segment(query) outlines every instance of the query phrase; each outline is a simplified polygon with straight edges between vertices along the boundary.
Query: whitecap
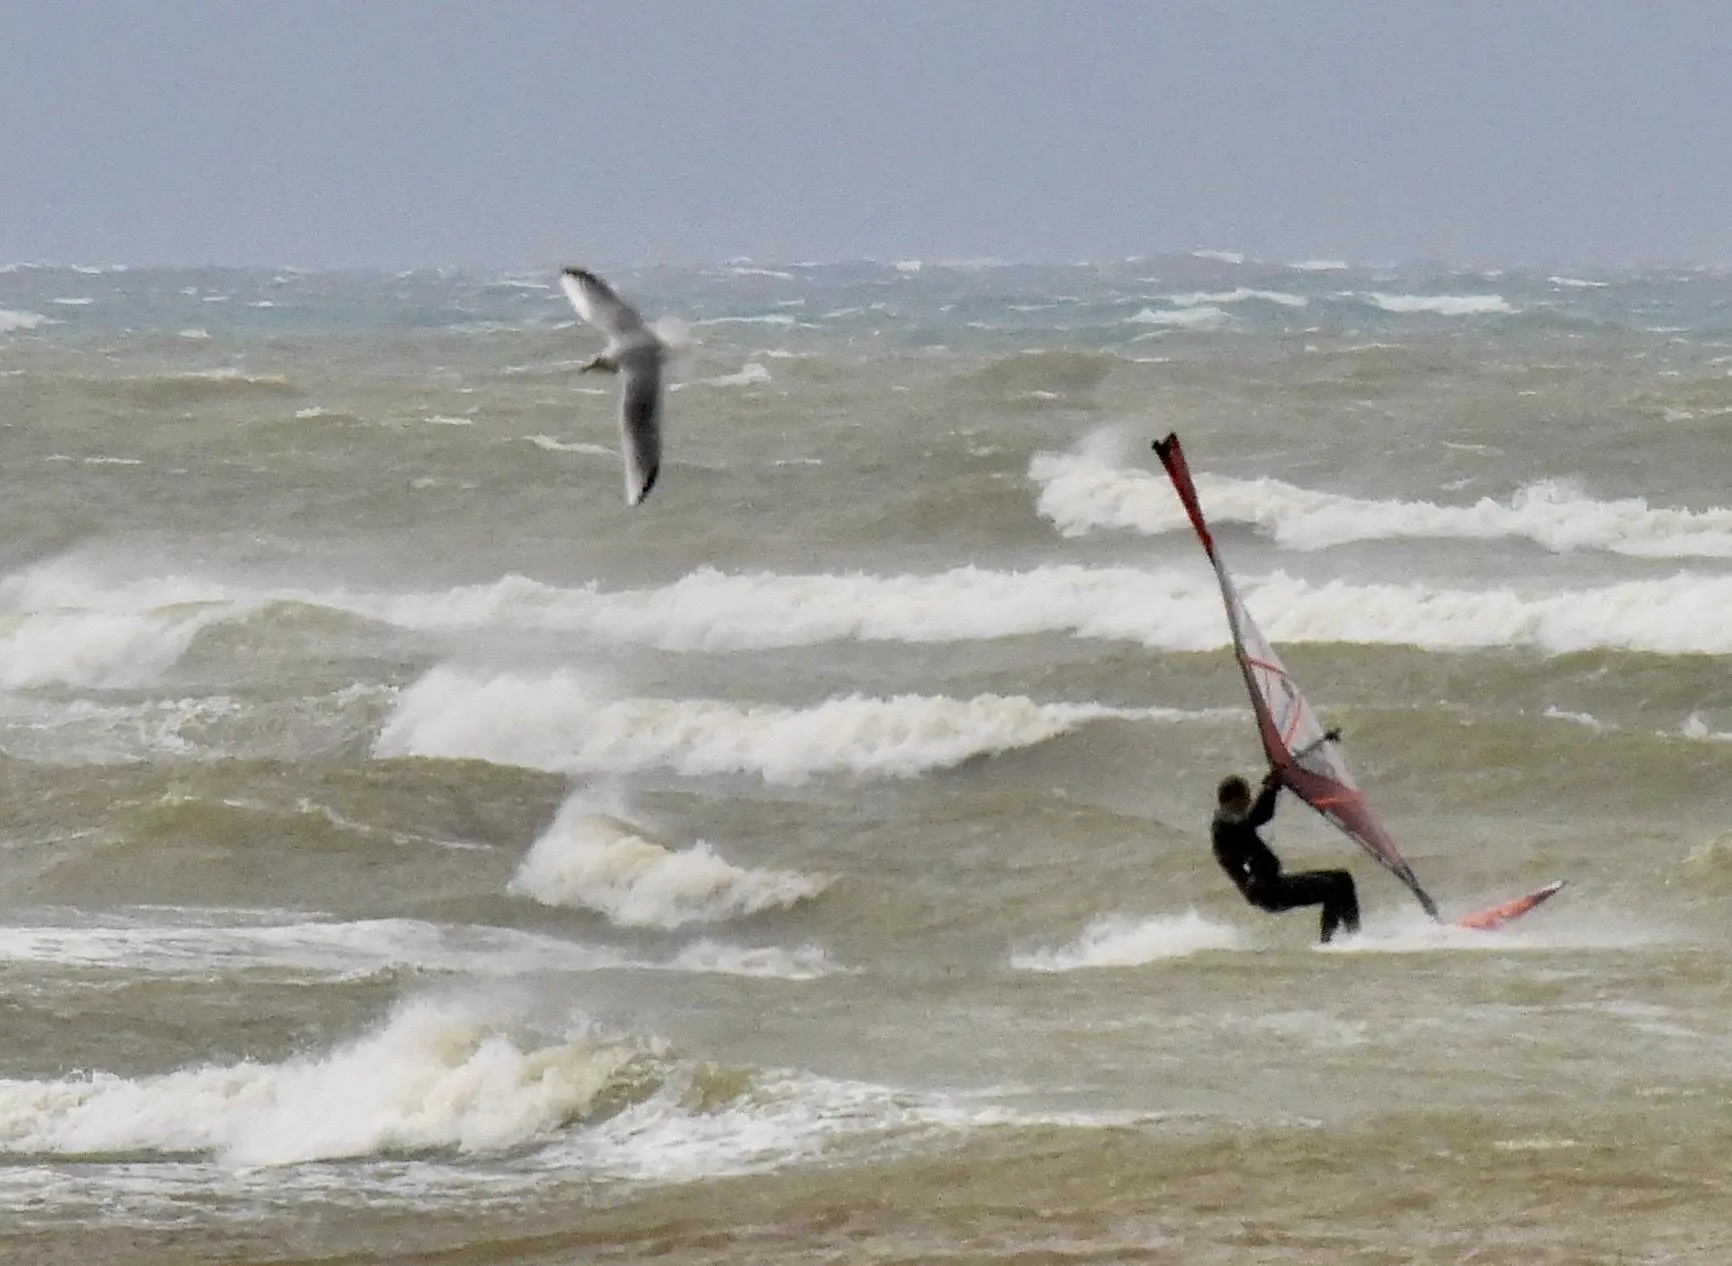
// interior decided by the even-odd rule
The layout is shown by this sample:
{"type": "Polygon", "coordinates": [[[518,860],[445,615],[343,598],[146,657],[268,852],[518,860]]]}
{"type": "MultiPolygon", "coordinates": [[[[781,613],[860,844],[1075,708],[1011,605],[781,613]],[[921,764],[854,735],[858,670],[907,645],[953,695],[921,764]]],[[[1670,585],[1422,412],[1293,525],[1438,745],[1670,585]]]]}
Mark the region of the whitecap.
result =
{"type": "Polygon", "coordinates": [[[912,695],[878,698],[855,695],[834,698],[803,708],[702,699],[605,698],[589,679],[575,673],[480,672],[442,665],[404,690],[374,745],[377,755],[476,759],[574,774],[668,770],[689,776],[747,774],[794,785],[820,774],[907,778],[1052,739],[1090,721],[1113,717],[1185,716],[1168,710],[1124,709],[1097,704],[1040,703],[1023,696],[983,695],[968,699],[912,695]]]}
{"type": "Polygon", "coordinates": [[[820,945],[805,945],[789,949],[776,946],[750,947],[704,939],[683,947],[675,956],[670,965],[677,970],[708,974],[718,974],[803,981],[835,974],[839,969],[820,945]]]}
{"type": "Polygon", "coordinates": [[[1451,316],[1507,314],[1515,311],[1502,296],[1497,294],[1445,295],[1412,295],[1375,292],[1371,295],[1372,303],[1386,311],[1398,314],[1414,314],[1418,313],[1451,316]]]}
{"type": "Polygon", "coordinates": [[[526,441],[545,451],[554,452],[568,452],[607,457],[617,456],[615,450],[605,445],[579,441],[575,442],[566,442],[545,434],[537,434],[524,437],[526,441]]]}
{"type": "Polygon", "coordinates": [[[47,325],[60,323],[51,318],[34,312],[4,309],[0,309],[0,334],[33,330],[47,325]]]}
{"type": "Polygon", "coordinates": [[[792,327],[799,323],[793,315],[779,312],[746,316],[713,317],[695,321],[691,323],[698,326],[709,326],[743,324],[755,324],[792,327]]]}
{"type": "Polygon", "coordinates": [[[772,381],[772,376],[764,366],[754,361],[746,364],[738,371],[734,373],[693,380],[690,384],[676,384],[673,389],[688,385],[720,387],[729,387],[761,385],[772,381]]]}
{"type": "Polygon", "coordinates": [[[1131,316],[1124,318],[1124,323],[1196,330],[1215,329],[1230,323],[1230,316],[1219,307],[1205,305],[1174,310],[1156,311],[1146,306],[1131,316]]]}
{"type": "Polygon", "coordinates": [[[450,926],[403,918],[336,920],[287,911],[140,910],[111,913],[100,924],[32,923],[0,926],[0,960],[64,967],[117,970],[188,979],[208,979],[214,974],[260,970],[291,971],[341,979],[397,968],[512,976],[528,971],[589,971],[626,965],[615,951],[506,928],[450,926]]]}
{"type": "MultiPolygon", "coordinates": [[[[830,883],[829,877],[743,867],[729,863],[701,841],[684,850],[673,850],[650,838],[646,829],[601,810],[588,793],[570,797],[531,848],[507,889],[545,905],[590,909],[621,927],[677,928],[693,922],[717,922],[787,907],[820,894],[830,883]]],[[[749,956],[688,948],[689,956],[674,963],[688,970],[725,970],[724,961],[742,975],[752,962],[749,956]]],[[[773,965],[766,955],[756,956],[759,969],[773,965]]],[[[784,969],[799,960],[783,959],[784,969]]]]}
{"type": "MultiPolygon", "coordinates": [[[[1354,541],[1414,538],[1527,539],[1554,551],[1599,550],[1642,557],[1732,557],[1732,506],[1699,511],[1651,505],[1643,498],[1595,499],[1557,480],[1536,480],[1502,502],[1486,497],[1468,505],[1355,497],[1308,489],[1270,477],[1246,480],[1204,475],[1194,477],[1212,523],[1247,523],[1267,531],[1283,549],[1318,550],[1354,541]]],[[[1042,487],[1036,509],[1070,537],[1104,529],[1130,530],[1149,535],[1185,530],[1188,520],[1165,475],[1117,465],[1113,449],[1090,439],[1068,454],[1039,453],[1031,460],[1030,477],[1042,487]]]]}
{"type": "Polygon", "coordinates": [[[1176,916],[1134,916],[1119,914],[1097,916],[1073,941],[1053,947],[1036,947],[1012,953],[1011,964],[1015,969],[1036,972],[1066,972],[1080,969],[1136,966],[1159,960],[1186,957],[1209,950],[1228,950],[1240,947],[1241,935],[1234,926],[1213,922],[1193,909],[1176,916]]]}
{"type": "Polygon", "coordinates": [[[297,1056],[278,1063],[205,1064],[163,1074],[128,1076],[100,1072],[57,1079],[0,1081],[0,1154],[77,1156],[132,1152],[212,1154],[233,1165],[274,1165],[440,1148],[472,1153],[500,1152],[545,1138],[588,1111],[637,1054],[627,1045],[597,1039],[580,1029],[551,1039],[520,1031],[473,1006],[455,1001],[419,999],[400,1005],[379,1030],[326,1053],[297,1056]]]}
{"type": "Polygon", "coordinates": [[[1252,300],[1258,300],[1290,308],[1302,308],[1308,306],[1309,298],[1285,292],[1239,287],[1230,291],[1175,294],[1167,296],[1169,302],[1186,308],[1210,305],[1241,303],[1252,300]]]}

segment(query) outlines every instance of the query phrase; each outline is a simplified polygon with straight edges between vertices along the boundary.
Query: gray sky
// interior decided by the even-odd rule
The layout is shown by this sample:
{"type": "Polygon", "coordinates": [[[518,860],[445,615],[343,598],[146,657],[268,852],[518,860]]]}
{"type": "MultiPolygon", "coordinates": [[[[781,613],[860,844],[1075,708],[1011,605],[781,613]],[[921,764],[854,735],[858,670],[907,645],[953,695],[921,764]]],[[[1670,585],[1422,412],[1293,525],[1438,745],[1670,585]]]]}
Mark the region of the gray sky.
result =
{"type": "Polygon", "coordinates": [[[399,1],[0,0],[0,261],[366,265],[702,262],[742,255],[763,259],[911,258],[1106,259],[1134,253],[1216,246],[1267,258],[1434,259],[1480,264],[1732,263],[1732,10],[1724,0],[1270,1],[996,0],[618,0],[617,4],[399,1]]]}

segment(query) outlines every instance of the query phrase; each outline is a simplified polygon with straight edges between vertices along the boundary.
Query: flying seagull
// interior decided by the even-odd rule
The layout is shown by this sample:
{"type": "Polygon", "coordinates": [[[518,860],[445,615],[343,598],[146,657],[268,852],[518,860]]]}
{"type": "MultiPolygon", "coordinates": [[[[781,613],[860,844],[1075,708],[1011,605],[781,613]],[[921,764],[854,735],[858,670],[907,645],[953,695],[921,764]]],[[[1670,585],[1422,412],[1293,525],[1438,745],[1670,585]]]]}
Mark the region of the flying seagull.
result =
{"type": "Polygon", "coordinates": [[[599,277],[583,269],[564,268],[560,284],[578,315],[609,338],[607,348],[580,366],[580,372],[599,370],[621,374],[620,416],[621,450],[625,467],[625,494],[628,505],[636,506],[647,496],[656,481],[660,463],[661,374],[668,347],[631,306],[624,301],[599,277]]]}

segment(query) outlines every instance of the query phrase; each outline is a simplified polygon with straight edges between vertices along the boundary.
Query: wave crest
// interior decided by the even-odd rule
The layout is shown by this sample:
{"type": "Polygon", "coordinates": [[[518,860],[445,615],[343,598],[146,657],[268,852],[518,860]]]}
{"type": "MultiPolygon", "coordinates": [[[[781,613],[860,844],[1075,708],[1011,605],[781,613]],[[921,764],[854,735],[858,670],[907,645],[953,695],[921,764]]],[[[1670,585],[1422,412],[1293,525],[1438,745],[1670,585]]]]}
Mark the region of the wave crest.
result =
{"type": "MultiPolygon", "coordinates": [[[[1644,498],[1596,500],[1556,481],[1537,481],[1518,490],[1506,503],[1485,497],[1470,505],[1442,505],[1427,501],[1373,500],[1311,490],[1271,478],[1243,480],[1199,474],[1195,479],[1212,524],[1241,523],[1263,529],[1283,548],[1317,550],[1355,541],[1427,538],[1458,539],[1526,539],[1557,552],[1600,550],[1641,557],[1732,557],[1732,508],[1692,510],[1650,506],[1644,498]]],[[[1031,461],[1029,476],[1042,487],[1036,508],[1068,537],[1116,528],[1153,536],[1186,528],[1186,517],[1165,476],[1111,463],[1095,447],[1064,454],[1039,453],[1031,461]]]]}
{"type": "MultiPolygon", "coordinates": [[[[672,929],[693,922],[716,922],[789,906],[822,892],[831,883],[828,877],[736,867],[719,856],[703,841],[677,853],[648,838],[639,827],[596,809],[586,797],[568,799],[546,831],[536,840],[507,890],[551,906],[573,906],[593,910],[618,926],[672,929]]],[[[783,974],[803,964],[761,953],[754,962],[744,951],[687,947],[675,965],[691,969],[751,974],[783,974]]]]}
{"type": "Polygon", "coordinates": [[[1021,696],[982,695],[965,701],[942,696],[840,697],[807,708],[729,703],[702,699],[599,699],[592,683],[571,671],[534,675],[511,672],[477,674],[449,666],[435,669],[404,691],[374,747],[378,755],[485,760],[575,774],[667,769],[690,776],[753,774],[775,783],[799,783],[819,773],[906,777],[1046,741],[1093,719],[1152,715],[1096,704],[1042,704],[1021,696]]]}
{"type": "Polygon", "coordinates": [[[552,1040],[516,1031],[459,1002],[417,1000],[401,1006],[379,1030],[332,1052],[269,1064],[246,1062],[133,1078],[104,1073],[56,1080],[0,1083],[0,1153],[80,1155],[136,1152],[214,1154],[235,1165],[274,1165],[377,1154],[449,1149],[465,1152],[495,1152],[534,1141],[587,1114],[637,1054],[630,1047],[577,1032],[552,1040]]]}

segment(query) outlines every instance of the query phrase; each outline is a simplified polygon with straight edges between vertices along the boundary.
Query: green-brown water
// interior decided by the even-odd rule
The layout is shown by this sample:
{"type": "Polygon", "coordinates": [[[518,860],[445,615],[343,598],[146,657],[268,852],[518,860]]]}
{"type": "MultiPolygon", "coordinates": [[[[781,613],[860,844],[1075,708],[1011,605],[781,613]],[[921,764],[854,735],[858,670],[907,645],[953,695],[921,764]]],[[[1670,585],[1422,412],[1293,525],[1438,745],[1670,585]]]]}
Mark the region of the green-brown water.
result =
{"type": "Polygon", "coordinates": [[[1721,1262],[1727,1253],[1732,859],[1732,514],[1724,488],[1732,399],[1732,289],[1708,274],[1597,278],[1309,272],[1183,258],[1101,269],[789,268],[622,275],[622,289],[691,321],[697,340],[668,404],[668,466],[643,507],[621,504],[611,388],[573,373],[597,340],[569,323],[551,279],[16,269],[0,274],[0,428],[0,1257],[16,1262],[627,1261],[1721,1262]],[[1205,848],[1214,781],[1258,756],[1213,582],[1146,444],[1177,429],[1250,608],[1333,723],[1373,803],[1445,910],[1459,913],[1557,876],[1572,886],[1505,935],[1440,933],[1395,883],[1293,802],[1269,834],[1289,865],[1351,864],[1368,914],[1362,939],[1321,952],[1312,913],[1267,918],[1240,903],[1205,848]]]}

